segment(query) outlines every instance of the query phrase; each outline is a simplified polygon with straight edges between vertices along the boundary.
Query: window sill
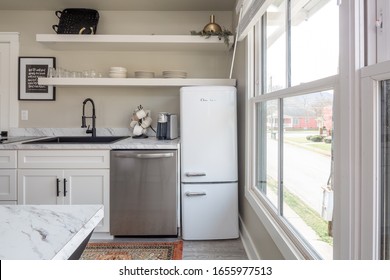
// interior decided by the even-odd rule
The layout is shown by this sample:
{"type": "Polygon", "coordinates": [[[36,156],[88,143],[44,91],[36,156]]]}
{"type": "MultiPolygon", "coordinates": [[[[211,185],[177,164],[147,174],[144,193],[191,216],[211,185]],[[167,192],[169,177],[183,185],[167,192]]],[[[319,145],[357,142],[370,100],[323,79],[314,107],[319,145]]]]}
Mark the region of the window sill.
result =
{"type": "Polygon", "coordinates": [[[246,198],[257,215],[269,233],[271,237],[282,254],[286,260],[298,260],[315,259],[315,257],[310,257],[310,252],[304,252],[307,254],[303,255],[302,253],[294,243],[283,228],[280,225],[261,200],[256,194],[254,190],[250,189],[246,189],[245,194],[246,198]]]}

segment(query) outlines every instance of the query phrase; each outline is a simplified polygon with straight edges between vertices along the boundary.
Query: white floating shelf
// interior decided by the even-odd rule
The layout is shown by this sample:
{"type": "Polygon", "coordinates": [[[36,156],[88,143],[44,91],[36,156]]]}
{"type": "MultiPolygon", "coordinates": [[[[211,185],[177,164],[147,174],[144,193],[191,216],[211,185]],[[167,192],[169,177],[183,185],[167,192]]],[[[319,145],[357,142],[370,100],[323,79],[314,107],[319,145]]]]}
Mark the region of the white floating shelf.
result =
{"type": "Polygon", "coordinates": [[[194,35],[76,35],[42,34],[36,34],[36,41],[47,45],[49,48],[57,50],[73,50],[78,51],[82,50],[95,51],[228,51],[234,40],[234,36],[229,36],[230,44],[229,48],[224,42],[223,39],[219,40],[215,35],[208,38],[194,35]]]}
{"type": "Polygon", "coordinates": [[[189,86],[236,86],[236,79],[192,79],[188,78],[184,79],[164,78],[97,78],[38,78],[38,83],[41,85],[66,86],[140,86],[144,87],[155,86],[170,86],[174,87],[189,86]]]}

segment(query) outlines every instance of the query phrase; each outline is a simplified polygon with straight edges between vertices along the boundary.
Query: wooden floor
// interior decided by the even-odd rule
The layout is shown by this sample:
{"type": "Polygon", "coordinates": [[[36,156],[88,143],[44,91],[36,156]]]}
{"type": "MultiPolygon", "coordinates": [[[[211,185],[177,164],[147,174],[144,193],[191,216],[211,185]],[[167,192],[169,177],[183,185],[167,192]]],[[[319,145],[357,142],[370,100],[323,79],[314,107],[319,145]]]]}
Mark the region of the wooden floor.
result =
{"type": "MultiPolygon", "coordinates": [[[[230,240],[224,240],[202,241],[191,241],[183,240],[183,260],[244,260],[248,259],[247,255],[243,246],[241,239],[234,239],[230,240]]],[[[110,241],[114,242],[129,241],[174,241],[179,239],[177,238],[126,238],[102,239],[98,237],[90,239],[95,242],[103,241],[101,242],[106,242],[110,241]]]]}
{"type": "Polygon", "coordinates": [[[245,260],[249,258],[247,256],[240,238],[235,240],[228,240],[206,241],[184,241],[183,254],[183,259],[186,260],[245,260]]]}

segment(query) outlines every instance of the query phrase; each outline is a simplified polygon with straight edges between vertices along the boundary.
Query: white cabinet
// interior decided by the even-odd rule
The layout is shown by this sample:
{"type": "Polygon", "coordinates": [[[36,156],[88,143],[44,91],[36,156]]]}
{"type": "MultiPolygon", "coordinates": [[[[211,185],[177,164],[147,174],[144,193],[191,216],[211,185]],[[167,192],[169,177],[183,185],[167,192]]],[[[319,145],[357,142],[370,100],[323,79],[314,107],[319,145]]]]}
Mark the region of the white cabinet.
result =
{"type": "Polygon", "coordinates": [[[64,177],[63,185],[64,189],[67,193],[63,193],[64,197],[64,203],[76,205],[85,204],[100,204],[104,205],[104,218],[95,231],[98,232],[109,232],[109,169],[81,169],[77,170],[64,170],[64,177]]]}
{"type": "Polygon", "coordinates": [[[60,181],[62,177],[62,170],[33,169],[29,170],[19,169],[18,172],[18,203],[21,204],[63,204],[63,198],[60,194],[60,181]]]}
{"type": "Polygon", "coordinates": [[[0,153],[0,204],[16,204],[17,194],[16,173],[17,163],[16,159],[17,152],[9,150],[2,150],[0,153]]]}
{"type": "Polygon", "coordinates": [[[109,151],[80,151],[76,150],[66,151],[41,151],[19,151],[18,158],[19,169],[18,170],[18,200],[19,204],[100,204],[104,204],[104,219],[95,230],[98,232],[109,232],[109,151]]]}

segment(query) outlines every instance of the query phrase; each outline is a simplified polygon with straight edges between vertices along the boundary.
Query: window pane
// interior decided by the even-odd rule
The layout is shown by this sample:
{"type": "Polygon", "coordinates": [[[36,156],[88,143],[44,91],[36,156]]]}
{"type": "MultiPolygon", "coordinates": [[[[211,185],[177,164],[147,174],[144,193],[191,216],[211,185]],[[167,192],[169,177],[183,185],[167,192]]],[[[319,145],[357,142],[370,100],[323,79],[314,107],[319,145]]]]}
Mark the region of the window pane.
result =
{"type": "Polygon", "coordinates": [[[390,80],[382,82],[382,104],[381,123],[382,131],[381,135],[382,139],[381,164],[381,190],[382,188],[381,197],[382,208],[381,219],[381,259],[390,260],[390,175],[390,111],[390,80]]]}
{"type": "Polygon", "coordinates": [[[280,0],[275,2],[267,9],[266,18],[266,37],[265,56],[266,61],[265,64],[266,70],[265,68],[266,77],[264,83],[264,92],[270,92],[285,88],[286,88],[286,16],[286,1],[280,0]]]}
{"type": "Polygon", "coordinates": [[[278,125],[278,107],[277,100],[273,100],[271,101],[264,102],[256,104],[257,120],[257,153],[256,162],[257,170],[256,175],[257,183],[256,187],[269,199],[273,206],[277,207],[278,203],[278,141],[277,137],[278,125]]]}
{"type": "Polygon", "coordinates": [[[284,130],[283,141],[283,216],[293,227],[319,254],[323,258],[332,260],[333,254],[332,245],[333,241],[328,226],[331,226],[333,206],[333,198],[331,174],[332,118],[333,91],[327,91],[286,98],[283,101],[284,130]]]}
{"type": "Polygon", "coordinates": [[[291,85],[295,85],[334,75],[338,73],[338,58],[339,54],[338,31],[339,26],[338,13],[338,7],[336,1],[323,0],[315,1],[309,1],[291,0],[291,85]]]}

